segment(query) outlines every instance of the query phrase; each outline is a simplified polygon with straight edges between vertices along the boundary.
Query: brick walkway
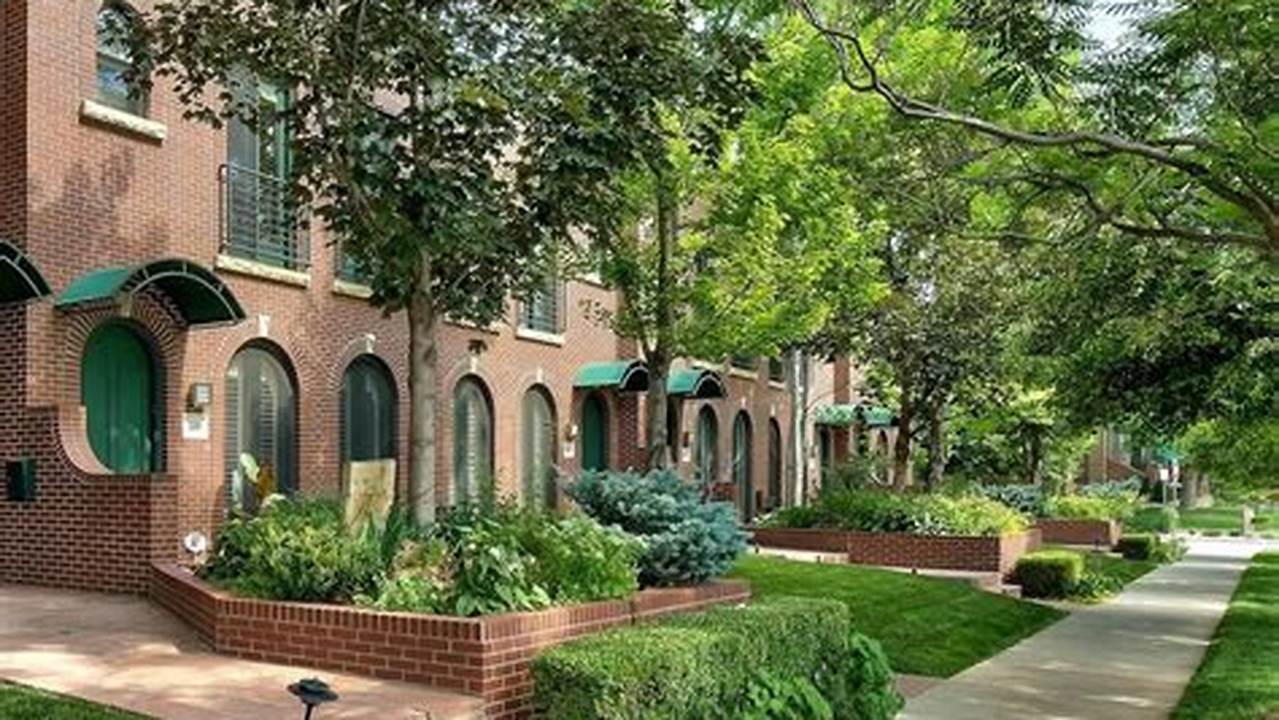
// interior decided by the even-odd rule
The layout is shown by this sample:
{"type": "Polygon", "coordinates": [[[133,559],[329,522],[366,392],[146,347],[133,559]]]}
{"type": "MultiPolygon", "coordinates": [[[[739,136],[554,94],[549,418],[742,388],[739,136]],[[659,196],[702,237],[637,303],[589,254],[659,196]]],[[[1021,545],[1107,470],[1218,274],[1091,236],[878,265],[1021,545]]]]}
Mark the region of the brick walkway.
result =
{"type": "Polygon", "coordinates": [[[322,719],[469,720],[481,718],[478,699],[411,684],[384,681],[300,668],[238,660],[213,654],[176,619],[139,598],[0,584],[0,678],[92,700],[160,718],[182,720],[299,718],[303,707],[285,689],[287,684],[303,677],[318,676],[331,684],[342,698],[316,715],[322,719]]]}
{"type": "Polygon", "coordinates": [[[901,720],[1011,720],[1049,718],[1056,720],[1164,720],[1175,707],[1200,660],[1252,555],[1266,548],[1264,542],[1195,540],[1185,561],[1156,570],[1131,585],[1117,598],[1100,606],[1082,608],[1045,631],[909,700],[901,720]]]}

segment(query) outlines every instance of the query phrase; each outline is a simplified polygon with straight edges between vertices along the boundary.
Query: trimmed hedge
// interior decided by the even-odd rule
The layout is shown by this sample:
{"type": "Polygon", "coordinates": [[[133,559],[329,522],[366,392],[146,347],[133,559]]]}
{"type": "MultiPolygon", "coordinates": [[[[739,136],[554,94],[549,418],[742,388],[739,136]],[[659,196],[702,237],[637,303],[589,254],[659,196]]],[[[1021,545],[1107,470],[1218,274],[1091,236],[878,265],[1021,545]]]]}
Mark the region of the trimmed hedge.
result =
{"type": "Polygon", "coordinates": [[[853,632],[848,608],[838,601],[779,597],[770,601],[670,618],[659,624],[619,629],[557,647],[533,660],[535,700],[540,716],[562,720],[726,720],[739,717],[762,670],[774,679],[810,681],[830,704],[835,717],[884,720],[894,717],[903,704],[893,687],[886,659],[876,643],[853,632]]]}
{"type": "Polygon", "coordinates": [[[1125,535],[1120,538],[1115,547],[1115,551],[1120,553],[1126,560],[1152,560],[1157,553],[1158,543],[1158,537],[1152,534],[1138,533],[1125,535]]]}
{"type": "Polygon", "coordinates": [[[1084,574],[1084,560],[1079,554],[1072,551],[1046,550],[1028,554],[1019,559],[1013,574],[1015,582],[1021,585],[1023,594],[1027,597],[1042,598],[1064,598],[1071,594],[1079,584],[1084,574]]]}

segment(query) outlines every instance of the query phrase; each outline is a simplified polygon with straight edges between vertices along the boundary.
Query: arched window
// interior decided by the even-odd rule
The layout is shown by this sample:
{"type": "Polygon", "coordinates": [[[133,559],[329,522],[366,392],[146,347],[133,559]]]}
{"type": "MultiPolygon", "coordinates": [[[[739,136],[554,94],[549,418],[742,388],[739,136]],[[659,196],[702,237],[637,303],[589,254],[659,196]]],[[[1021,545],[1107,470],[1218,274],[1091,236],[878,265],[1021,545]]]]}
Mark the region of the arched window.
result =
{"type": "Polygon", "coordinates": [[[581,468],[585,471],[601,471],[609,468],[609,416],[607,403],[599,393],[592,393],[583,401],[580,426],[581,468]]]}
{"type": "Polygon", "coordinates": [[[703,406],[699,412],[697,420],[694,460],[695,470],[698,482],[704,484],[712,484],[718,482],[718,422],[713,409],[709,406],[703,406]]]}
{"type": "Polygon", "coordinates": [[[117,473],[147,473],[160,466],[162,414],[159,410],[159,393],[153,356],[145,341],[125,323],[113,322],[100,327],[88,338],[81,364],[81,398],[85,408],[88,437],[94,454],[104,466],[117,473]]]}
{"type": "Polygon", "coordinates": [[[396,414],[397,406],[395,385],[391,372],[382,361],[371,355],[364,355],[355,359],[345,370],[341,391],[341,458],[343,463],[392,459],[396,458],[397,440],[396,414]]]}
{"type": "Polygon", "coordinates": [[[282,352],[271,346],[255,343],[237,351],[228,368],[226,379],[226,461],[233,507],[252,512],[266,496],[275,493],[292,493],[298,490],[297,463],[297,409],[295,383],[282,352]]]}
{"type": "Polygon", "coordinates": [[[733,424],[732,449],[732,478],[738,494],[743,518],[749,520],[754,516],[754,490],[752,480],[752,455],[753,451],[752,432],[752,424],[749,416],[744,410],[737,414],[733,424]]]}
{"type": "Polygon", "coordinates": [[[547,391],[541,387],[533,387],[526,392],[523,401],[521,434],[522,438],[521,467],[522,499],[527,507],[553,509],[557,503],[555,476],[556,425],[553,404],[547,391]]]}
{"type": "Polygon", "coordinates": [[[768,472],[768,504],[770,510],[780,507],[782,503],[783,467],[783,443],[780,425],[775,419],[769,419],[768,472]]]}
{"type": "Polygon", "coordinates": [[[491,488],[493,481],[493,415],[488,393],[477,377],[470,376],[460,379],[454,390],[453,446],[454,504],[478,498],[481,491],[491,488]]]}
{"type": "Polygon", "coordinates": [[[97,59],[97,83],[99,100],[110,107],[140,116],[146,115],[147,98],[140,92],[132,92],[137,87],[127,79],[126,74],[134,66],[127,40],[131,27],[136,20],[132,10],[120,2],[110,0],[98,11],[96,35],[97,59]]]}

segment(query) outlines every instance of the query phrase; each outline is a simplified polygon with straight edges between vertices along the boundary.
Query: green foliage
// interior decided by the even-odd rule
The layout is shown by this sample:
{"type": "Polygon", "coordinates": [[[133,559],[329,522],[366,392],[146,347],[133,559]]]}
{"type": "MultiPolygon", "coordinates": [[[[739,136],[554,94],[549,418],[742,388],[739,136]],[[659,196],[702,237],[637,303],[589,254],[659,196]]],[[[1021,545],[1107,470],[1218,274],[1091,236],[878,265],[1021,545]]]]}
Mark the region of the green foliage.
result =
{"type": "Polygon", "coordinates": [[[699,584],[725,573],[745,548],[745,535],[737,525],[736,511],[731,504],[703,501],[697,488],[684,483],[675,472],[655,471],[646,475],[613,472],[585,473],[567,489],[568,494],[585,512],[604,525],[615,525],[643,541],[644,549],[640,561],[640,582],[644,585],[676,585],[699,584]]]}
{"type": "Polygon", "coordinates": [[[6,682],[0,680],[0,716],[12,720],[149,720],[147,717],[116,708],[93,703],[77,698],[6,682]]]}
{"type": "Polygon", "coordinates": [[[671,618],[661,624],[613,631],[560,646],[534,659],[533,670],[537,707],[546,716],[566,720],[652,718],[723,720],[742,717],[795,718],[855,717],[876,720],[894,717],[902,703],[892,687],[891,673],[878,646],[851,632],[847,609],[835,602],[792,598],[671,618]]]}
{"type": "Polygon", "coordinates": [[[368,592],[376,585],[379,560],[377,546],[357,540],[344,527],[342,508],[335,502],[324,500],[300,500],[278,499],[266,505],[256,517],[237,516],[230,519],[219,537],[216,549],[203,571],[205,576],[247,595],[280,600],[312,602],[348,602],[357,595],[368,592]]]}
{"type": "Polygon", "coordinates": [[[1021,585],[1023,594],[1028,597],[1041,598],[1064,598],[1072,594],[1080,582],[1084,574],[1084,560],[1077,552],[1045,550],[1028,554],[1019,559],[1013,574],[1014,581],[1021,585]]]}
{"type": "Polygon", "coordinates": [[[974,496],[911,495],[877,491],[846,490],[827,494],[819,499],[809,510],[781,512],[770,522],[779,527],[828,527],[867,532],[894,532],[936,535],[994,535],[1025,530],[1028,526],[1026,518],[1014,510],[996,501],[974,496]],[[795,526],[784,524],[791,521],[802,523],[795,526]]]}
{"type": "Polygon", "coordinates": [[[1110,496],[1061,495],[1049,498],[1045,503],[1045,517],[1064,519],[1102,520],[1125,520],[1135,512],[1137,505],[1137,493],[1132,493],[1110,496]]]}
{"type": "Polygon", "coordinates": [[[1071,600],[1083,602],[1095,602],[1114,595],[1123,589],[1124,583],[1121,578],[1101,573],[1086,570],[1071,589],[1069,595],[1071,600]]]}
{"type": "Polygon", "coordinates": [[[1139,508],[1125,522],[1125,529],[1135,533],[1169,533],[1177,530],[1180,524],[1180,513],[1176,508],[1164,505],[1156,505],[1139,508]]]}
{"type": "Polygon", "coordinates": [[[998,484],[996,485],[978,485],[973,488],[976,493],[988,498],[1002,503],[1023,514],[1035,517],[1041,517],[1045,515],[1045,494],[1042,486],[1022,484],[998,484]]]}
{"type": "Polygon", "coordinates": [[[544,588],[557,603],[583,602],[605,598],[625,597],[639,589],[636,568],[644,547],[640,540],[613,527],[603,527],[587,516],[573,515],[556,522],[541,522],[535,518],[524,527],[521,545],[536,559],[533,580],[544,588]]]}
{"type": "Polygon", "coordinates": [[[1116,545],[1114,549],[1126,559],[1133,560],[1147,560],[1163,564],[1175,562],[1183,558],[1188,549],[1184,541],[1174,538],[1162,538],[1158,535],[1136,533],[1124,535],[1116,545]]]}

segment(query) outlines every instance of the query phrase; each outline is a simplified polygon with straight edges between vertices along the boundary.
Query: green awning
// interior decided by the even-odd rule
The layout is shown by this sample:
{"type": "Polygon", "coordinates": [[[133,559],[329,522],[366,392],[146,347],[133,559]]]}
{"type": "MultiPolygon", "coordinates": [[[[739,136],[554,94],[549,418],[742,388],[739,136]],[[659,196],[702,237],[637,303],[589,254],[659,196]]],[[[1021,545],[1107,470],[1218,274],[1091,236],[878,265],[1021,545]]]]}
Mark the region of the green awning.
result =
{"type": "Polygon", "coordinates": [[[152,286],[170,300],[189,326],[236,323],[246,318],[245,312],[229,288],[212,272],[194,262],[178,259],[166,259],[139,266],[108,268],[94,271],[80,277],[64,290],[57,302],[57,307],[65,309],[79,305],[103,302],[116,302],[152,286]]]}
{"type": "Polygon", "coordinates": [[[815,410],[814,417],[815,423],[821,425],[844,427],[853,426],[860,418],[867,427],[887,427],[895,424],[895,416],[891,409],[885,407],[860,404],[833,404],[821,406],[815,410]]]}
{"type": "Polygon", "coordinates": [[[0,303],[21,302],[46,296],[50,294],[49,286],[34,264],[17,247],[0,240],[0,303]]]}
{"type": "Polygon", "coordinates": [[[693,399],[710,399],[723,398],[727,396],[726,388],[718,373],[705,369],[683,369],[672,371],[667,381],[667,393],[673,396],[682,396],[693,399]]]}
{"type": "Polygon", "coordinates": [[[645,364],[637,359],[630,361],[623,361],[588,363],[580,368],[576,376],[574,385],[578,388],[613,388],[622,392],[640,392],[646,390],[649,384],[649,373],[645,364]]]}
{"type": "Polygon", "coordinates": [[[1155,448],[1153,455],[1158,464],[1170,466],[1180,464],[1184,456],[1173,446],[1166,444],[1162,444],[1155,448]]]}

